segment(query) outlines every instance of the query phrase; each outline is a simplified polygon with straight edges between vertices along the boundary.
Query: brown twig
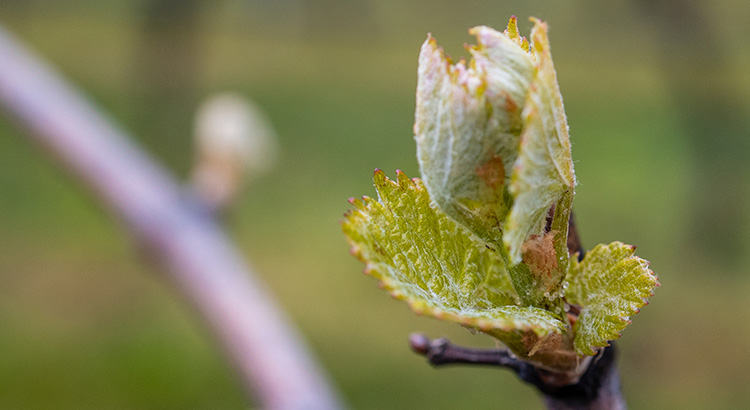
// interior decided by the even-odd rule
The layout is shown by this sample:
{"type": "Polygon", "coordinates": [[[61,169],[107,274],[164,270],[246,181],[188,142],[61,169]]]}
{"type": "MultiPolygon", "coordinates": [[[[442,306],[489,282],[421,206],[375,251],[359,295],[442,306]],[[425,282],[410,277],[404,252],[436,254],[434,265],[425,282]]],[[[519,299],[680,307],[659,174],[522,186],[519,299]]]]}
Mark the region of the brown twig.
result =
{"type": "Polygon", "coordinates": [[[60,77],[0,28],[0,102],[40,145],[46,148],[96,194],[98,198],[119,216],[138,244],[152,256],[202,315],[225,349],[229,359],[239,370],[248,389],[254,391],[265,409],[334,409],[342,407],[325,377],[303,343],[302,338],[240,257],[218,225],[207,214],[196,211],[199,207],[183,194],[173,178],[135,145],[130,138],[94,109],[87,100],[64,82],[60,77]]]}
{"type": "Polygon", "coordinates": [[[450,364],[461,364],[484,365],[507,367],[515,371],[519,371],[521,366],[526,364],[512,357],[508,351],[500,349],[477,349],[454,345],[446,338],[442,338],[431,340],[424,334],[414,333],[409,338],[410,346],[414,352],[426,357],[429,363],[435,366],[440,366],[450,364]]]}
{"type": "Polygon", "coordinates": [[[576,384],[561,386],[553,385],[548,381],[555,379],[547,371],[536,368],[531,364],[514,358],[508,351],[501,349],[477,349],[454,345],[444,338],[431,340],[422,334],[411,334],[410,345],[415,352],[426,357],[429,363],[435,366],[441,366],[451,364],[478,365],[488,365],[508,368],[518,375],[520,379],[536,387],[542,394],[548,409],[553,410],[620,410],[626,408],[620,389],[616,363],[616,352],[613,345],[599,352],[576,384]]]}

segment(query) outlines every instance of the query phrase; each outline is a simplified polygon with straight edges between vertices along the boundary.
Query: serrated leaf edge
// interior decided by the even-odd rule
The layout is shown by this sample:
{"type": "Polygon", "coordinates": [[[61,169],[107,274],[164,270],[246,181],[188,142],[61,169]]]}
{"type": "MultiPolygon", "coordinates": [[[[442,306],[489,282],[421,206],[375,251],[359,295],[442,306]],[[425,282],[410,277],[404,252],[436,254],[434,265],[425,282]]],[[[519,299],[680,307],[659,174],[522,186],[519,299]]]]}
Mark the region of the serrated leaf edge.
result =
{"type": "MultiPolygon", "coordinates": [[[[632,245],[627,245],[616,240],[608,245],[600,244],[590,251],[589,254],[600,247],[605,247],[620,246],[629,248],[629,256],[619,261],[615,266],[630,260],[634,260],[643,268],[639,276],[646,277],[652,282],[651,289],[647,297],[640,296],[641,303],[634,307],[632,305],[628,306],[624,316],[616,314],[608,316],[609,320],[618,320],[623,324],[612,331],[604,333],[601,341],[593,342],[588,347],[579,343],[579,331],[580,320],[577,321],[574,327],[574,331],[575,335],[574,344],[576,351],[579,355],[583,355],[592,356],[596,354],[594,347],[606,347],[610,345],[610,341],[619,339],[622,335],[622,331],[632,323],[631,317],[640,312],[641,308],[649,304],[648,298],[654,296],[654,290],[661,285],[655,272],[650,269],[650,262],[635,255],[635,251],[636,247],[632,245]]],[[[578,252],[571,259],[571,270],[578,267],[585,262],[585,258],[580,262],[578,262],[578,252]]],[[[582,306],[579,318],[585,314],[587,306],[582,306]]]]}
{"type": "MultiPolygon", "coordinates": [[[[431,305],[426,301],[413,299],[396,288],[386,276],[377,270],[376,265],[371,263],[364,258],[358,245],[346,235],[347,241],[350,245],[350,253],[365,264],[364,274],[376,278],[379,282],[379,286],[395,299],[405,301],[411,310],[420,315],[432,317],[441,320],[453,322],[488,333],[494,330],[502,332],[522,332],[533,331],[538,337],[543,338],[552,333],[563,334],[564,326],[562,322],[552,316],[551,312],[544,309],[533,307],[523,307],[512,305],[501,306],[496,309],[508,308],[510,310],[518,310],[520,315],[524,311],[540,314],[549,317],[544,319],[550,325],[547,329],[521,320],[497,320],[486,318],[467,316],[445,310],[431,305]]],[[[421,181],[417,178],[411,179],[398,169],[396,181],[389,179],[382,170],[376,169],[374,177],[375,185],[386,183],[391,184],[396,187],[408,184],[418,187],[421,181]]],[[[349,203],[355,207],[346,213],[344,217],[349,218],[353,212],[361,212],[365,210],[370,202],[380,202],[368,196],[362,196],[362,199],[350,198],[349,203]]],[[[458,228],[468,235],[476,236],[463,226],[457,223],[458,228]]],[[[430,207],[437,212],[443,213],[434,203],[430,203],[430,207]]],[[[448,218],[451,222],[455,223],[452,219],[448,218]]]]}

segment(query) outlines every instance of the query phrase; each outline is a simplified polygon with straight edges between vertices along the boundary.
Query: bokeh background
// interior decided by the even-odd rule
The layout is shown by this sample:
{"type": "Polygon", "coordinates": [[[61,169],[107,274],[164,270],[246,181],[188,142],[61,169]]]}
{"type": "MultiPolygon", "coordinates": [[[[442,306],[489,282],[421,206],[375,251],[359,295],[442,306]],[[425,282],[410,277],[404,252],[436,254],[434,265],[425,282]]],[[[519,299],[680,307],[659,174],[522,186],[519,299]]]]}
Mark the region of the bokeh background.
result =
{"type": "MultiPolygon", "coordinates": [[[[478,368],[432,369],[406,347],[408,334],[415,330],[478,346],[493,346],[493,341],[450,324],[417,316],[379,290],[348,251],[339,224],[350,196],[373,195],[372,169],[418,175],[412,131],[418,48],[430,31],[453,57],[466,56],[467,28],[484,23],[502,30],[511,14],[517,15],[527,33],[531,14],[549,22],[553,54],[569,120],[578,180],[575,211],[584,246],[617,240],[635,244],[660,277],[663,286],[618,342],[625,395],[633,409],[741,408],[750,401],[750,253],[745,250],[750,240],[750,45],[750,3],[738,0],[696,1],[660,0],[563,1],[335,0],[4,0],[0,5],[0,23],[37,50],[137,138],[139,143],[183,180],[191,173],[194,112],[202,99],[217,91],[236,91],[254,100],[271,116],[282,150],[275,170],[254,181],[227,218],[227,230],[301,329],[353,409],[543,408],[534,391],[505,370],[478,368]]],[[[5,117],[0,115],[0,409],[252,409],[224,356],[188,304],[146,263],[110,215],[5,117]]]]}

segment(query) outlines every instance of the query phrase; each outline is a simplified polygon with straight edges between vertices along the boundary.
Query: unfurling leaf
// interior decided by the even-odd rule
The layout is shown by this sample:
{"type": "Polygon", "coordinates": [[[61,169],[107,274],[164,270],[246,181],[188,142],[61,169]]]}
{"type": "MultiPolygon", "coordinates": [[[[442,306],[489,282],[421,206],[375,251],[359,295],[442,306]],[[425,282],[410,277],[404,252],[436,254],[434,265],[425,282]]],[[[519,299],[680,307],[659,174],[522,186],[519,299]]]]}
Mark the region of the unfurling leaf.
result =
{"type": "Polygon", "coordinates": [[[587,253],[580,263],[574,257],[567,278],[569,284],[566,294],[568,302],[581,306],[581,311],[574,328],[575,335],[574,344],[576,351],[582,355],[594,355],[593,347],[605,347],[608,341],[620,338],[620,333],[630,322],[629,317],[639,312],[639,309],[648,303],[646,299],[653,294],[655,287],[659,286],[657,278],[649,268],[649,262],[633,255],[635,247],[618,242],[614,242],[608,245],[599,245],[587,253]]]}
{"type": "Polygon", "coordinates": [[[541,341],[551,334],[564,332],[563,324],[550,312],[539,308],[518,306],[518,297],[510,283],[504,264],[497,252],[487,248],[481,240],[446,216],[442,211],[430,203],[430,197],[419,179],[411,180],[399,171],[397,182],[389,180],[382,171],[376,171],[374,178],[379,200],[365,197],[361,200],[350,200],[356,209],[347,214],[343,227],[355,255],[367,264],[366,272],[380,280],[384,288],[395,297],[406,301],[412,309],[418,313],[460,323],[493,335],[501,340],[524,358],[533,347],[527,340],[541,341]]]}
{"type": "Polygon", "coordinates": [[[477,46],[470,48],[473,59],[467,66],[463,60],[453,65],[430,36],[421,47],[418,72],[417,101],[414,130],[421,173],[425,184],[433,199],[443,211],[487,242],[502,248],[502,227],[512,201],[506,188],[517,156],[522,123],[521,113],[534,71],[532,55],[513,38],[482,25],[469,31],[477,37],[477,46]]]}
{"type": "MultiPolygon", "coordinates": [[[[509,189],[514,199],[514,204],[506,221],[504,241],[509,251],[512,263],[520,263],[523,244],[532,235],[541,235],[544,229],[545,221],[551,206],[556,204],[555,213],[565,217],[561,218],[561,227],[565,227],[567,234],[567,224],[572,204],[572,197],[575,181],[567,123],[551,57],[546,24],[534,18],[535,24],[531,32],[532,44],[531,49],[535,59],[535,74],[522,112],[523,126],[519,154],[514,167],[509,189]],[[571,196],[570,200],[557,204],[567,192],[571,196]]],[[[567,259],[567,254],[558,251],[558,256],[567,259]]],[[[561,238],[565,242],[566,235],[561,238]]]]}
{"type": "Polygon", "coordinates": [[[469,48],[473,58],[467,65],[463,60],[453,65],[431,36],[423,45],[420,55],[414,132],[421,172],[430,196],[443,211],[503,254],[514,287],[526,305],[548,307],[557,298],[569,263],[566,241],[575,183],[566,121],[550,55],[545,23],[535,20],[531,43],[519,36],[515,17],[512,17],[504,34],[482,25],[469,31],[477,37],[477,45],[469,48]],[[538,241],[545,236],[551,239],[553,254],[524,251],[539,248],[538,241]],[[551,208],[551,235],[544,229],[551,208]],[[533,269],[543,264],[544,270],[533,269]],[[545,261],[533,259],[541,256],[545,261]]]}

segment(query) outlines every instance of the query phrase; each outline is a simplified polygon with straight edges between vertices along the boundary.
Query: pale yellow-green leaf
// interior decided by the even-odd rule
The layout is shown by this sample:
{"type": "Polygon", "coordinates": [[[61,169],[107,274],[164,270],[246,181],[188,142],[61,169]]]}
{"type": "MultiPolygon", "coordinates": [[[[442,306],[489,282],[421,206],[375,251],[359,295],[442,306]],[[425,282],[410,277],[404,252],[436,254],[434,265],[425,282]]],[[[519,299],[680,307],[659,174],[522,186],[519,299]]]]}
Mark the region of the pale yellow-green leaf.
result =
{"type": "MultiPolygon", "coordinates": [[[[571,196],[571,201],[565,201],[555,212],[569,215],[572,199],[572,193],[576,182],[573,168],[567,123],[550,51],[546,24],[534,18],[534,24],[531,34],[531,50],[535,60],[536,73],[530,86],[522,113],[523,127],[519,154],[514,166],[509,189],[515,200],[504,226],[505,230],[503,238],[513,264],[520,263],[522,259],[522,245],[533,235],[543,234],[546,217],[551,206],[561,200],[567,191],[571,196]]],[[[568,258],[561,252],[559,257],[568,258]]],[[[566,225],[568,219],[562,218],[566,225]]]]}
{"type": "Polygon", "coordinates": [[[618,242],[614,242],[608,245],[600,244],[586,254],[580,263],[573,257],[568,275],[566,279],[569,283],[566,294],[569,303],[579,305],[582,309],[574,328],[575,335],[574,344],[576,351],[582,355],[592,355],[596,352],[591,348],[606,346],[608,341],[619,338],[621,332],[630,322],[629,317],[639,312],[640,308],[647,304],[647,299],[658,285],[657,278],[649,268],[649,262],[633,255],[635,247],[618,242]]]}
{"type": "Polygon", "coordinates": [[[463,61],[453,64],[448,60],[433,38],[429,37],[422,46],[419,59],[417,97],[414,131],[421,174],[432,198],[443,211],[483,239],[497,246],[502,246],[502,228],[511,200],[507,192],[507,185],[517,154],[522,122],[521,111],[534,70],[531,55],[518,41],[488,27],[480,26],[469,31],[477,37],[477,46],[470,49],[474,59],[467,64],[463,61]]]}
{"type": "Polygon", "coordinates": [[[530,331],[538,337],[543,338],[551,333],[563,333],[563,324],[549,312],[540,308],[518,306],[518,297],[510,283],[502,258],[466,229],[449,218],[438,208],[431,204],[429,196],[420,179],[411,180],[399,172],[396,182],[387,179],[382,171],[376,171],[374,178],[379,200],[365,197],[361,200],[349,200],[356,208],[347,214],[343,226],[353,253],[366,264],[366,272],[380,280],[382,286],[396,298],[404,300],[418,313],[456,322],[485,332],[499,338],[520,355],[525,355],[527,346],[519,342],[525,333],[530,331]]]}
{"type": "MultiPolygon", "coordinates": [[[[509,181],[518,152],[522,123],[521,112],[528,93],[528,89],[534,73],[533,61],[528,51],[507,33],[502,33],[485,26],[478,26],[468,31],[477,37],[477,45],[468,49],[473,57],[471,64],[479,76],[485,83],[484,95],[489,111],[487,124],[483,138],[488,139],[497,150],[494,154],[503,160],[505,180],[509,181]]],[[[509,29],[516,26],[514,17],[509,24],[509,29]]]]}

